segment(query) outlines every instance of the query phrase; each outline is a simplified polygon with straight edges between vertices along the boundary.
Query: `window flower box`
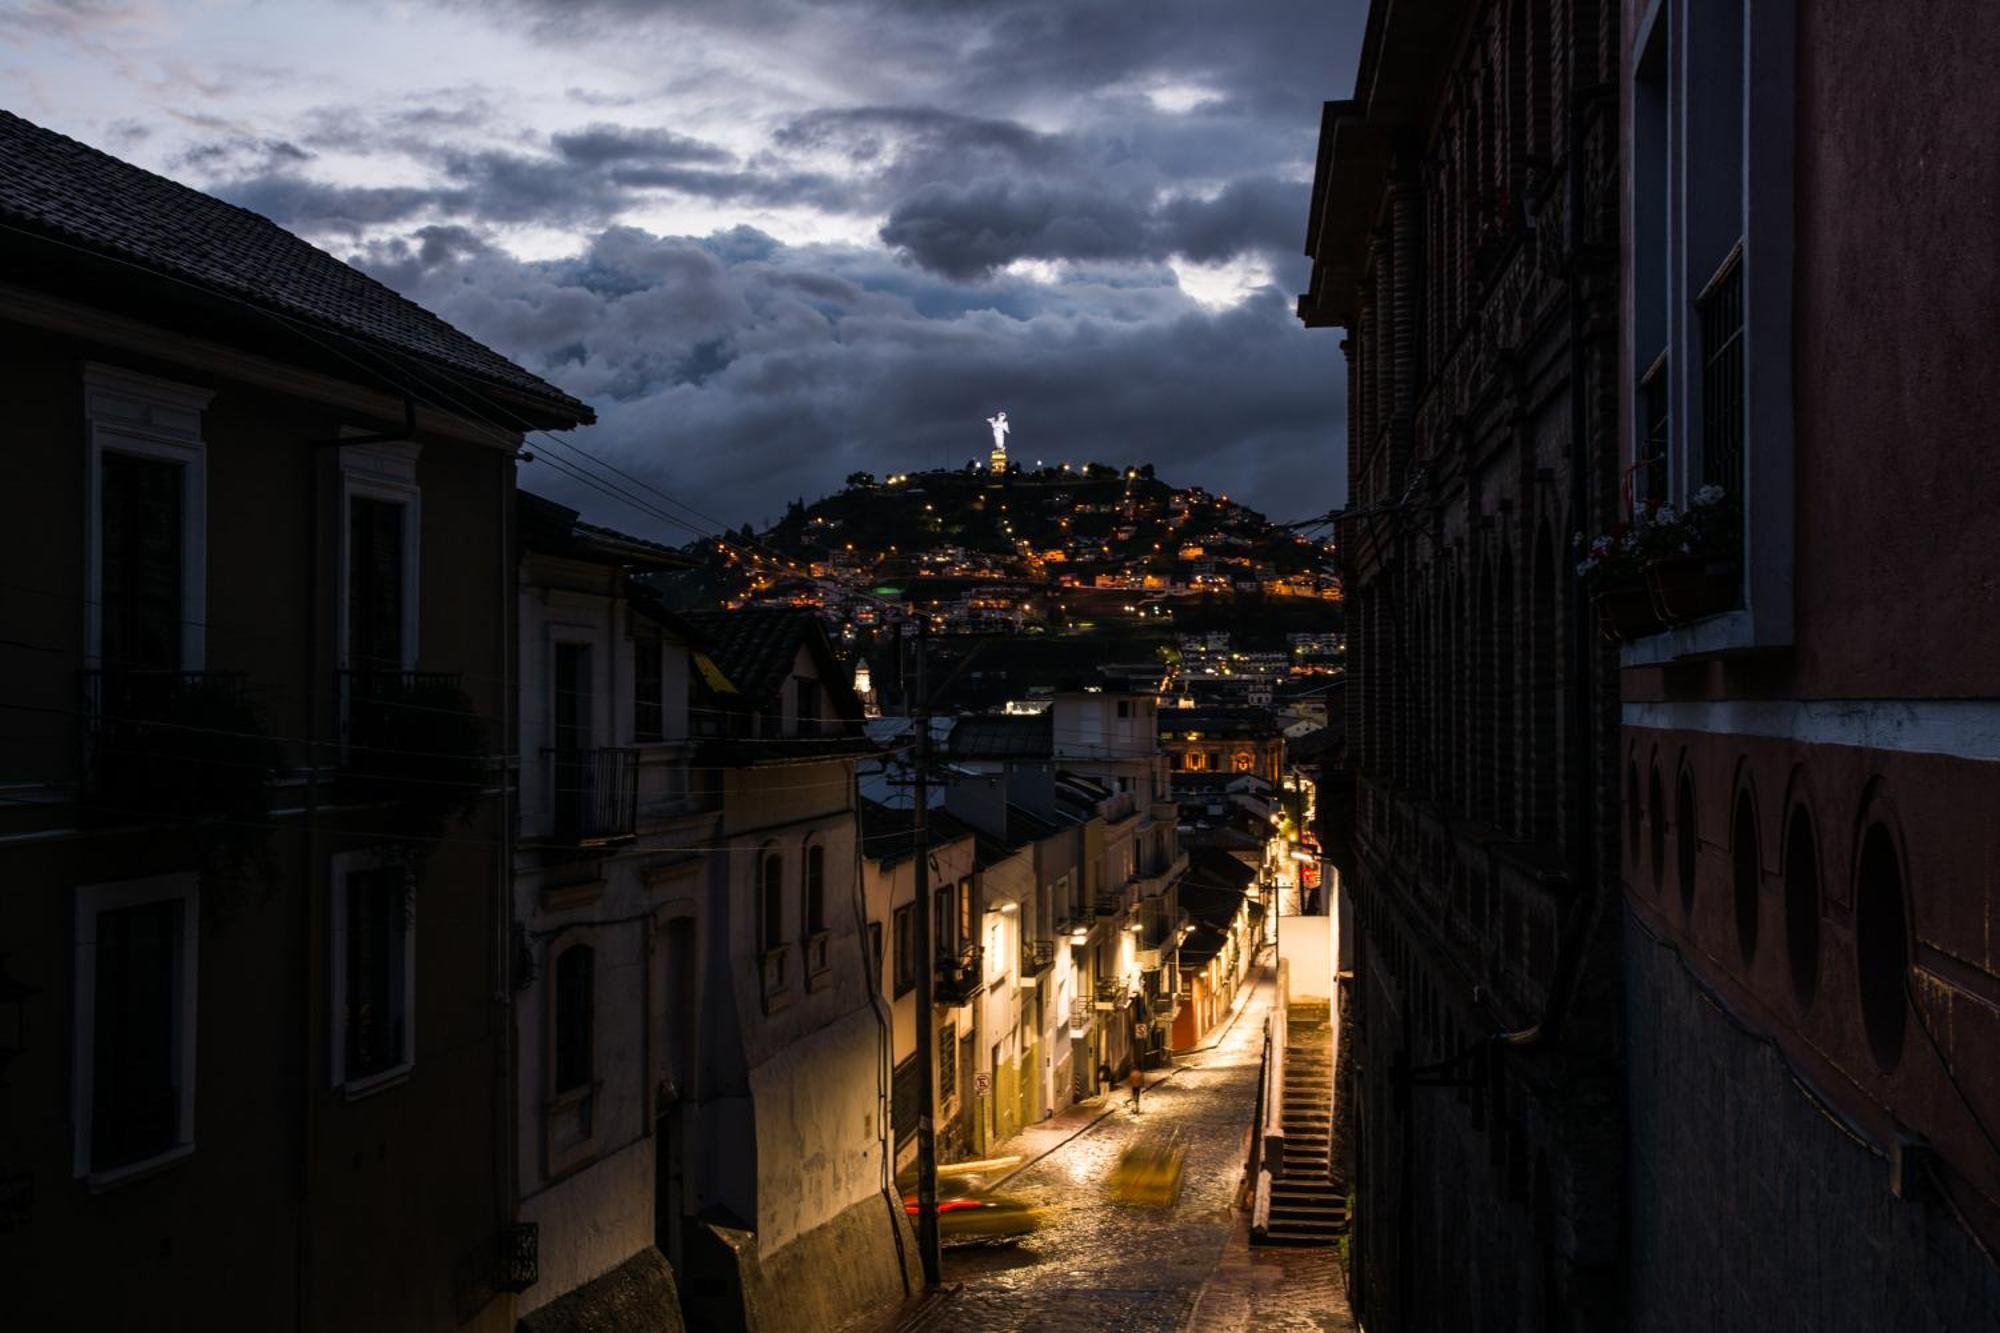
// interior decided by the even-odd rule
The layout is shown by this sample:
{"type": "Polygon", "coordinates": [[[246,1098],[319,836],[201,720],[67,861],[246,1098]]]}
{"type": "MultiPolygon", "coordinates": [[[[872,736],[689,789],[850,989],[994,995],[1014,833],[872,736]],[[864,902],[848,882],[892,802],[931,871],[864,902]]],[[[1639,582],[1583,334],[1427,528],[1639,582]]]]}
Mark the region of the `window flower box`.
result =
{"type": "Polygon", "coordinates": [[[1698,555],[1681,555],[1654,560],[1646,566],[1646,586],[1659,619],[1671,624],[1687,623],[1731,610],[1740,603],[1741,568],[1734,560],[1698,555]]]}
{"type": "Polygon", "coordinates": [[[1601,588],[1593,596],[1592,603],[1597,613],[1600,632],[1605,639],[1616,642],[1627,642],[1646,637],[1665,628],[1665,623],[1656,611],[1654,599],[1647,582],[1625,582],[1601,588]]]}

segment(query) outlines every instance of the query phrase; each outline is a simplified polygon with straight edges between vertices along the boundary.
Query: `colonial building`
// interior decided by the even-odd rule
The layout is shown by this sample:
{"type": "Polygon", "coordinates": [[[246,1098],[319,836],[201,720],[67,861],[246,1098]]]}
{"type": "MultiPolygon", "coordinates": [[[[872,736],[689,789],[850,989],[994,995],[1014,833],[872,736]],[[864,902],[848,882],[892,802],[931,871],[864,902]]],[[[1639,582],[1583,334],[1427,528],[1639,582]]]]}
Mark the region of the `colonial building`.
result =
{"type": "Polygon", "coordinates": [[[1340,535],[1349,623],[1348,776],[1331,775],[1321,799],[1339,801],[1352,780],[1352,824],[1328,850],[1354,910],[1353,973],[1337,1076],[1352,1126],[1344,1169],[1357,1199],[1353,1296],[1370,1330],[1565,1329],[1595,1333],[1619,1327],[1621,1222],[1618,929],[1607,896],[1615,877],[1611,659],[1583,628],[1570,534],[1607,524],[1616,496],[1617,9],[1591,0],[1446,0],[1420,5],[1371,5],[1353,99],[1325,106],[1307,242],[1314,267],[1301,318],[1347,329],[1349,504],[1340,535]]]}
{"type": "Polygon", "coordinates": [[[2000,548],[2000,468],[1988,439],[2000,396],[1974,351],[1992,348],[2000,171],[1986,130],[1999,112],[2000,11],[1966,2],[1885,17],[1865,4],[1628,0],[1617,66],[1627,162],[1619,443],[1642,528],[1651,503],[1718,517],[1626,577],[1646,587],[1639,618],[1621,618],[1624,944],[1629,980],[1632,1328],[1800,1326],[1942,1330],[1990,1325],[2000,1302],[2000,963],[1991,926],[2000,903],[1999,629],[1992,562],[2000,548]]]}
{"type": "Polygon", "coordinates": [[[24,984],[21,1050],[0,1090],[0,1171],[23,1212],[0,1238],[10,1323],[25,1327],[511,1328],[534,1261],[516,1221],[509,997],[515,982],[506,790],[493,756],[513,754],[514,460],[524,429],[587,423],[590,410],[331,256],[254,216],[0,112],[0,374],[15,421],[0,469],[0,546],[8,573],[4,803],[0,811],[0,931],[11,976],[24,984]]]}
{"type": "Polygon", "coordinates": [[[918,1281],[914,1241],[890,1192],[893,1150],[889,1088],[881,1076],[892,1043],[891,1025],[879,1006],[864,912],[856,766],[874,747],[861,732],[861,708],[815,614],[802,611],[690,612],[685,622],[701,652],[689,690],[694,767],[714,776],[720,818],[700,869],[699,1071],[673,1133],[686,1139],[660,1148],[681,1165],[682,1267],[677,1269],[689,1326],[765,1330],[838,1326],[869,1308],[899,1301],[918,1281]]]}
{"type": "Polygon", "coordinates": [[[1189,709],[1168,709],[1158,712],[1159,744],[1168,757],[1177,791],[1181,774],[1253,774],[1276,787],[1283,771],[1285,737],[1274,714],[1266,708],[1197,707],[1189,709]]]}
{"type": "Polygon", "coordinates": [[[689,688],[696,661],[686,626],[657,608],[633,575],[683,563],[667,548],[579,521],[577,512],[523,491],[516,497],[519,544],[519,747],[514,858],[516,1157],[521,1219],[536,1228],[539,1280],[521,1296],[522,1330],[566,1328],[616,1312],[623,1328],[679,1329],[680,1309],[670,1264],[684,1265],[691,1106],[701,1097],[704,848],[714,843],[718,783],[690,764],[689,688]]]}

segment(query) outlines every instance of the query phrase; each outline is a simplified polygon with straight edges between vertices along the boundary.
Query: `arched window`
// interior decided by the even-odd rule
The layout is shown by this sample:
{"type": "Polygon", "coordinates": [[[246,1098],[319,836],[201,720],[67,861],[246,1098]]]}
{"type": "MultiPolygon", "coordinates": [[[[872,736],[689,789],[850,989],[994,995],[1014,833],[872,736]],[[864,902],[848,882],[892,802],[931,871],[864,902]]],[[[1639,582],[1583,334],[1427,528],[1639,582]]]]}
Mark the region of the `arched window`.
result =
{"type": "Polygon", "coordinates": [[[1908,921],[1901,860],[1894,837],[1886,825],[1876,821],[1867,827],[1861,842],[1855,898],[1855,927],[1857,974],[1863,1018],[1872,1056],[1884,1073],[1893,1070],[1899,1062],[1904,1042],[1907,1010],[1906,982],[1909,965],[1908,921]]]}
{"type": "Polygon", "coordinates": [[[1820,915],[1817,844],[1814,827],[1807,807],[1802,803],[1793,807],[1788,823],[1784,853],[1784,898],[1787,952],[1794,995],[1802,1009],[1809,1008],[1815,998],[1819,973],[1819,925],[1820,915]]]}
{"type": "Polygon", "coordinates": [[[767,848],[761,859],[760,910],[760,934],[762,951],[769,952],[784,945],[784,871],[782,855],[773,848],[767,848]]]}
{"type": "Polygon", "coordinates": [[[806,848],[804,860],[804,876],[802,902],[802,938],[809,939],[826,931],[825,890],[825,847],[815,841],[806,848]]]}
{"type": "Polygon", "coordinates": [[[1698,832],[1694,782],[1691,771],[1683,765],[1678,781],[1675,816],[1678,879],[1683,914],[1691,918],[1695,902],[1698,855],[1698,832]]]}
{"type": "Polygon", "coordinates": [[[1234,770],[1239,773],[1251,773],[1254,763],[1254,756],[1248,751],[1239,751],[1234,754],[1232,759],[1234,770]]]}
{"type": "Polygon", "coordinates": [[[1761,881],[1761,864],[1755,808],[1750,788],[1746,784],[1738,792],[1732,830],[1732,860],[1735,915],[1738,943],[1743,962],[1747,965],[1753,961],[1758,943],[1761,881]]]}

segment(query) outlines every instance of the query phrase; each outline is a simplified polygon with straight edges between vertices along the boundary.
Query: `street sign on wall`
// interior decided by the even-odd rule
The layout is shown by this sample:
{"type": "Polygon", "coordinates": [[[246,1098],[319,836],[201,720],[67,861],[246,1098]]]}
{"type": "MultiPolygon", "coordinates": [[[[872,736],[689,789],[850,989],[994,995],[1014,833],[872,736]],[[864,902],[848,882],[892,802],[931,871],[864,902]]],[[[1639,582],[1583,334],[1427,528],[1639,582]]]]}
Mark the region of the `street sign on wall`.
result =
{"type": "Polygon", "coordinates": [[[974,1078],[974,1090],[977,1095],[985,1095],[991,1092],[991,1074],[984,1072],[977,1072],[974,1078]]]}

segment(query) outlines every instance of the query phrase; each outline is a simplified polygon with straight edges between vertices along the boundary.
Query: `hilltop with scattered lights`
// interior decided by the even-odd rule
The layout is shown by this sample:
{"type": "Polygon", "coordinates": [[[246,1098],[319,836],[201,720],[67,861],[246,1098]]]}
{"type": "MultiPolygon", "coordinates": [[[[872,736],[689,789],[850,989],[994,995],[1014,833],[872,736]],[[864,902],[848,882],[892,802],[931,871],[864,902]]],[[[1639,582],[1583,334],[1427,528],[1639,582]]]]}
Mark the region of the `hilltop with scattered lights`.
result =
{"type": "Polygon", "coordinates": [[[942,633],[1076,633],[1096,629],[1209,630],[1244,619],[1245,602],[1255,603],[1257,623],[1273,632],[1314,632],[1340,624],[1336,548],[1277,525],[1228,496],[1160,480],[1151,466],[1117,468],[1095,463],[1024,470],[1018,466],[848,477],[844,490],[811,503],[795,501],[780,522],[761,534],[745,531],[703,545],[705,592],[725,604],[813,607],[846,634],[925,613],[942,633]]]}

